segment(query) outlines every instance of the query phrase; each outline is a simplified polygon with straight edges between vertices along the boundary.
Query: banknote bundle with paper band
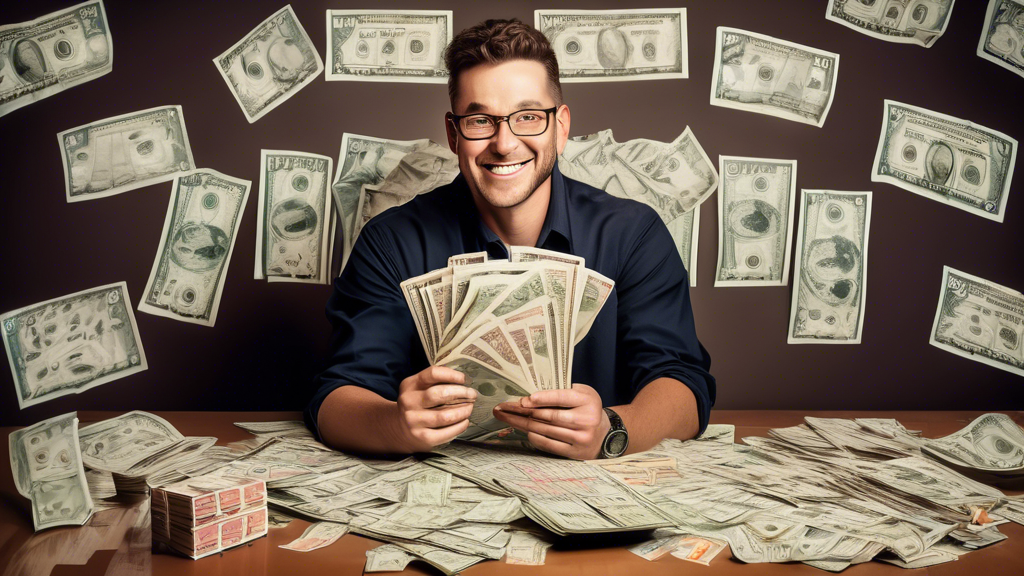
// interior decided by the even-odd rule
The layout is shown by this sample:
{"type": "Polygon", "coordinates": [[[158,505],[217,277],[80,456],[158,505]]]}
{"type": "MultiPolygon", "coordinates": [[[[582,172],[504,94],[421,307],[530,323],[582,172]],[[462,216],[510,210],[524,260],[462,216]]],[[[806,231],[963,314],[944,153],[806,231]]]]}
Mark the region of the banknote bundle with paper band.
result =
{"type": "Polygon", "coordinates": [[[168,545],[171,549],[196,559],[235,546],[266,534],[267,530],[266,484],[263,480],[239,477],[206,475],[193,478],[153,490],[151,507],[153,540],[168,545]]]}
{"type": "Polygon", "coordinates": [[[471,377],[468,385],[479,391],[468,429],[459,438],[470,440],[484,440],[508,426],[493,418],[492,408],[499,403],[538,391],[571,388],[573,348],[587,333],[614,287],[614,281],[586,268],[584,259],[573,255],[530,247],[510,246],[509,260],[489,261],[485,252],[452,256],[447,267],[405,281],[401,285],[426,354],[432,364],[450,367],[471,377]]]}

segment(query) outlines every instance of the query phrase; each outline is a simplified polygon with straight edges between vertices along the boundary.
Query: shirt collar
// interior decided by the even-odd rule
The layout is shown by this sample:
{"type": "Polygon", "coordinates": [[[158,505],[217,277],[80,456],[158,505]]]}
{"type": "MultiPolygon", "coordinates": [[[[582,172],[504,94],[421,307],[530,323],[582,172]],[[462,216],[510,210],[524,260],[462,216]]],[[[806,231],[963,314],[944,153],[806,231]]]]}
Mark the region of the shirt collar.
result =
{"type": "MultiPolygon", "coordinates": [[[[551,175],[551,194],[545,220],[538,238],[538,247],[569,253],[573,253],[571,229],[569,217],[568,196],[565,179],[560,172],[556,162],[551,175]]],[[[468,206],[464,214],[474,216],[475,223],[463,226],[464,246],[478,245],[472,238],[473,232],[480,241],[491,258],[508,258],[508,253],[501,238],[485,224],[477,211],[464,176],[460,173],[457,180],[464,193],[468,206]]]]}

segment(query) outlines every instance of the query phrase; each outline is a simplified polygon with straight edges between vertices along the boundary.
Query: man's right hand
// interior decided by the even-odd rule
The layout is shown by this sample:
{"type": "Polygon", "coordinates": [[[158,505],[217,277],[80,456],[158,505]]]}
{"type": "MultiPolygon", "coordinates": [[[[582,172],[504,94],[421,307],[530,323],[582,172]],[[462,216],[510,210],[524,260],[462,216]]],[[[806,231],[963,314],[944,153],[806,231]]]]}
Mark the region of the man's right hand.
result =
{"type": "Polygon", "coordinates": [[[477,397],[477,391],[466,386],[470,381],[466,375],[453,369],[441,366],[431,366],[403,380],[400,385],[397,406],[399,415],[398,422],[406,441],[410,444],[410,451],[427,451],[436,446],[449,442],[467,429],[474,402],[477,397]]]}

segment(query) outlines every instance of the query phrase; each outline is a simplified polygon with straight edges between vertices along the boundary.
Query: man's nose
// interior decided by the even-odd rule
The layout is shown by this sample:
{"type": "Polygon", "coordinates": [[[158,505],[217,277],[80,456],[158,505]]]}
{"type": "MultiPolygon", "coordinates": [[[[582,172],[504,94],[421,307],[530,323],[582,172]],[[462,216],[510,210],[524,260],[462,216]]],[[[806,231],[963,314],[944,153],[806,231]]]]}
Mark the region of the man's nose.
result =
{"type": "Polygon", "coordinates": [[[507,122],[499,122],[496,133],[492,140],[492,147],[495,153],[504,156],[509,154],[515,150],[519,144],[519,138],[513,134],[510,127],[507,122]]]}

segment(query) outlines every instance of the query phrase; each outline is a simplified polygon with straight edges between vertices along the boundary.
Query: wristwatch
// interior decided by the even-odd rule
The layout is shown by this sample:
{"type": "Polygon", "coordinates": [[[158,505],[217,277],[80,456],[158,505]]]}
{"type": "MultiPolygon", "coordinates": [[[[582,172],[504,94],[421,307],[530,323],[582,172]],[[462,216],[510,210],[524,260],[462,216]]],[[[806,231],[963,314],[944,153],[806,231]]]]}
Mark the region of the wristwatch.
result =
{"type": "Polygon", "coordinates": [[[604,408],[605,413],[607,414],[610,422],[610,428],[602,444],[600,455],[601,458],[616,458],[622,455],[626,451],[628,444],[628,434],[621,419],[618,414],[609,408],[604,408]]]}

